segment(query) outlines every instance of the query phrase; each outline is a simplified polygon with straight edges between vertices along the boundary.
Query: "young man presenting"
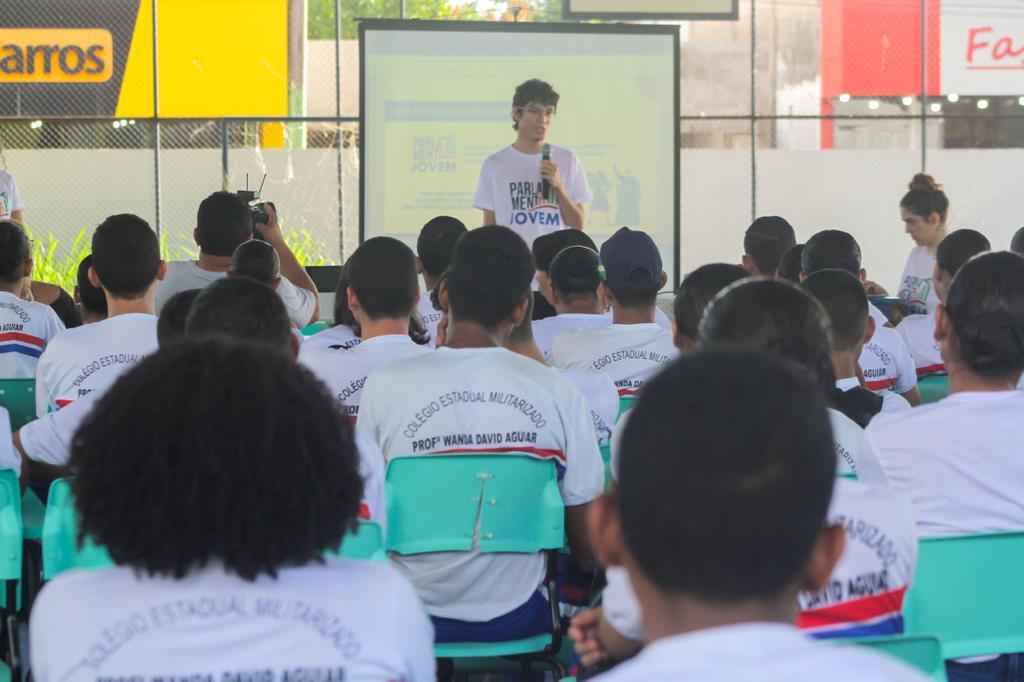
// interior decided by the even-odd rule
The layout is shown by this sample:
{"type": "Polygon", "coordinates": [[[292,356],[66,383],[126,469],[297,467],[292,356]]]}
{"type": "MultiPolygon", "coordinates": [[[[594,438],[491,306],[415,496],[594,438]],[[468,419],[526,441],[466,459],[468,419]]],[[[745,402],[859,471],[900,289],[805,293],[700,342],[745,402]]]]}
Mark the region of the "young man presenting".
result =
{"type": "Polygon", "coordinates": [[[592,198],[584,170],[575,154],[564,148],[546,144],[546,138],[553,122],[560,95],[546,82],[534,78],[516,87],[511,114],[517,138],[511,145],[487,158],[483,163],[473,206],[483,211],[483,225],[502,224],[514,229],[530,247],[536,237],[564,228],[583,229],[584,207],[592,198]]]}

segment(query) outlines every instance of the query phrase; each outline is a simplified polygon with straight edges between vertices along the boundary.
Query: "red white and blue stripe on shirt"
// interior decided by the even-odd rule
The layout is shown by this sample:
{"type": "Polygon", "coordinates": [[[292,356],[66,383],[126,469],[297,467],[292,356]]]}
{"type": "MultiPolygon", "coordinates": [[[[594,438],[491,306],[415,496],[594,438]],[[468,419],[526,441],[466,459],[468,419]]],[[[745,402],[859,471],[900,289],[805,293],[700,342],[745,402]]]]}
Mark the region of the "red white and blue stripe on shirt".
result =
{"type": "Polygon", "coordinates": [[[37,358],[41,355],[46,344],[44,340],[40,338],[19,332],[5,332],[0,334],[0,353],[16,353],[35,358],[37,358]]]}
{"type": "Polygon", "coordinates": [[[797,625],[808,634],[816,638],[853,637],[899,634],[904,633],[904,622],[902,608],[907,585],[894,590],[819,608],[802,611],[798,614],[797,625]]]}

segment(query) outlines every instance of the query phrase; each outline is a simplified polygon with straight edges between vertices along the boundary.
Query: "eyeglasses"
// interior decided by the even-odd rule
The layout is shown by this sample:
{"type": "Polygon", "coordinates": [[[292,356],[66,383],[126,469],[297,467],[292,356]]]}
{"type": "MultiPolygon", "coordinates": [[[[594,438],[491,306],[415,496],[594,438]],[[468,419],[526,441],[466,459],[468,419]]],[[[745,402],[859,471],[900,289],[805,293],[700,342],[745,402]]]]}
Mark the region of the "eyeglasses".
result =
{"type": "Polygon", "coordinates": [[[521,110],[538,117],[547,118],[552,118],[555,114],[557,110],[553,107],[542,107],[531,105],[532,106],[520,107],[521,110]]]}

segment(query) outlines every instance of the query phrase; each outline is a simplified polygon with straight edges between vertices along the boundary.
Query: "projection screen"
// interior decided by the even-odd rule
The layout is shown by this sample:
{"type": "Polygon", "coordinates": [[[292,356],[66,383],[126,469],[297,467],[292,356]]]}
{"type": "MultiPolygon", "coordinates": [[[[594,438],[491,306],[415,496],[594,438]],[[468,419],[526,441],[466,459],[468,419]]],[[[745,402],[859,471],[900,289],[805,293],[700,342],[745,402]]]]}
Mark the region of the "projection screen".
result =
{"type": "Polygon", "coordinates": [[[361,70],[361,184],[360,239],[386,234],[401,239],[414,248],[421,225],[437,215],[454,215],[472,228],[482,223],[482,212],[472,206],[481,166],[485,158],[516,141],[511,118],[513,92],[518,84],[535,77],[550,82],[561,98],[547,139],[551,144],[568,148],[580,158],[594,199],[586,206],[584,228],[599,245],[622,224],[650,232],[661,249],[670,288],[677,281],[679,253],[678,28],[674,26],[543,24],[429,21],[364,21],[360,28],[361,70]]]}

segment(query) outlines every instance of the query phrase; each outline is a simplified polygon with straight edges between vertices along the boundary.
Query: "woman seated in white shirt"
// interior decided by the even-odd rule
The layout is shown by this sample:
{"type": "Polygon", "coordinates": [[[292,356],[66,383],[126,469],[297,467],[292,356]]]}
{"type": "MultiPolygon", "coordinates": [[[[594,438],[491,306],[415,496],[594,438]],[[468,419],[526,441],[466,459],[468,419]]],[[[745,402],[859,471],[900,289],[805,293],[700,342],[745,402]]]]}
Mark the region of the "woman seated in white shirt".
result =
{"type": "Polygon", "coordinates": [[[908,256],[900,282],[898,294],[910,314],[926,314],[932,312],[939,303],[933,284],[932,277],[937,247],[946,235],[949,202],[942,185],[929,175],[920,173],[915,175],[909,185],[909,190],[900,201],[900,217],[904,223],[906,232],[916,244],[908,256]]]}
{"type": "Polygon", "coordinates": [[[256,674],[267,679],[434,680],[433,631],[409,583],[386,565],[337,559],[325,562],[323,554],[337,549],[359,514],[363,487],[352,429],[323,385],[282,351],[221,338],[179,341],[146,358],[119,379],[98,402],[75,436],[70,463],[75,475],[71,485],[82,533],[106,548],[117,567],[103,570],[64,572],[44,587],[31,614],[30,639],[34,679],[39,681],[108,678],[249,678],[256,674]]]}

